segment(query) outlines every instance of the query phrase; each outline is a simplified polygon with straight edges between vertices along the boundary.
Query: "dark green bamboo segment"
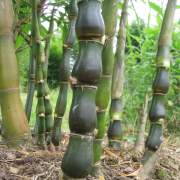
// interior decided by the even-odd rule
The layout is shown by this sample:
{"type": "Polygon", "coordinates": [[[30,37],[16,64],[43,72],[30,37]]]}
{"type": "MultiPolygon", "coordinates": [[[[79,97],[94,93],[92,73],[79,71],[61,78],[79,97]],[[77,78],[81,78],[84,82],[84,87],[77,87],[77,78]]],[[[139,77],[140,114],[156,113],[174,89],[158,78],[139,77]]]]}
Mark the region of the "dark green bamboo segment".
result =
{"type": "MultiPolygon", "coordinates": [[[[29,123],[30,121],[32,109],[33,100],[34,96],[35,88],[35,69],[36,69],[35,65],[35,61],[32,48],[33,45],[32,44],[30,47],[30,57],[29,68],[29,72],[28,77],[29,75],[28,85],[27,97],[26,99],[25,110],[27,117],[29,123]]],[[[33,44],[33,42],[31,43],[33,44]]]]}
{"type": "Polygon", "coordinates": [[[157,68],[157,71],[156,76],[154,81],[153,86],[154,93],[159,93],[166,94],[168,92],[169,86],[169,71],[165,68],[159,67],[161,68],[157,68]]]}
{"type": "Polygon", "coordinates": [[[36,115],[37,131],[37,143],[38,145],[43,147],[44,145],[45,147],[45,133],[46,129],[45,122],[45,110],[44,101],[44,97],[38,97],[38,100],[36,110],[36,115]]]}
{"type": "Polygon", "coordinates": [[[112,89],[111,96],[112,100],[110,110],[110,117],[111,121],[108,132],[109,144],[112,148],[116,149],[120,148],[120,140],[122,136],[122,129],[121,116],[123,109],[122,101],[123,97],[124,74],[124,67],[125,55],[126,35],[126,27],[128,15],[127,13],[129,0],[124,0],[121,17],[119,27],[117,47],[113,72],[112,83],[112,89]]]}
{"type": "Polygon", "coordinates": [[[50,102],[49,94],[48,96],[47,94],[44,98],[45,112],[45,121],[46,133],[45,137],[46,135],[46,142],[48,146],[51,142],[52,133],[53,125],[53,119],[52,112],[53,114],[52,106],[50,102]]]}
{"type": "Polygon", "coordinates": [[[69,3],[68,13],[69,23],[69,31],[65,40],[63,50],[63,58],[61,62],[60,63],[59,71],[60,73],[59,78],[60,82],[60,86],[59,93],[57,101],[55,110],[54,125],[53,130],[52,141],[55,146],[59,146],[61,137],[61,128],[62,120],[64,116],[66,109],[67,103],[67,99],[68,87],[69,87],[68,83],[70,75],[70,60],[73,54],[73,47],[76,39],[75,26],[78,13],[78,9],[76,0],[70,0],[69,3]]]}
{"type": "Polygon", "coordinates": [[[97,88],[79,87],[73,87],[73,98],[70,112],[69,119],[69,125],[71,132],[75,133],[84,134],[92,133],[96,126],[96,120],[97,122],[96,115],[96,111],[95,100],[97,88]]]}
{"type": "Polygon", "coordinates": [[[53,133],[52,137],[52,141],[55,146],[59,146],[60,141],[61,137],[61,130],[60,126],[61,128],[62,119],[65,113],[67,102],[68,83],[61,83],[60,86],[59,94],[58,97],[55,110],[54,120],[53,133]]]}
{"type": "Polygon", "coordinates": [[[76,33],[79,40],[87,40],[96,39],[96,41],[99,37],[101,39],[104,34],[104,24],[103,19],[101,13],[101,1],[97,0],[80,0],[78,3],[78,11],[79,11],[77,20],[76,25],[76,33]]]}
{"type": "Polygon", "coordinates": [[[13,29],[13,21],[14,17],[13,10],[13,6],[11,0],[2,0],[0,4],[0,101],[1,109],[3,124],[3,137],[7,143],[9,145],[13,146],[17,146],[24,142],[28,140],[29,136],[29,132],[26,115],[25,115],[20,97],[19,86],[19,79],[17,62],[15,54],[14,44],[13,29]]]}
{"type": "Polygon", "coordinates": [[[145,154],[144,155],[143,162],[147,161],[152,155],[153,154],[148,152],[152,151],[156,151],[159,147],[162,142],[163,131],[162,128],[162,123],[165,118],[165,96],[168,91],[169,85],[169,75],[168,68],[170,68],[170,49],[172,36],[173,24],[174,15],[176,7],[176,0],[168,0],[168,1],[162,25],[158,43],[158,49],[156,57],[157,71],[155,79],[153,85],[153,97],[149,113],[149,118],[151,121],[151,126],[150,130],[146,144],[147,150],[145,154]]]}
{"type": "Polygon", "coordinates": [[[151,126],[148,138],[146,142],[146,147],[147,145],[148,149],[155,151],[157,150],[163,141],[163,132],[162,125],[158,123],[151,123],[151,126]]]}
{"type": "Polygon", "coordinates": [[[79,44],[79,55],[78,59],[75,64],[73,69],[72,76],[76,78],[79,82],[79,83],[84,84],[94,85],[97,84],[99,79],[101,75],[102,69],[101,56],[103,45],[100,43],[93,41],[80,41],[79,44]]]}
{"type": "Polygon", "coordinates": [[[70,58],[72,57],[72,53],[73,53],[71,48],[64,48],[63,54],[63,58],[61,62],[60,63],[59,72],[60,72],[59,76],[60,82],[68,82],[68,81],[70,74],[70,58]]]}
{"type": "Polygon", "coordinates": [[[165,111],[165,96],[162,94],[154,94],[153,97],[149,113],[149,119],[153,122],[155,122],[159,120],[160,119],[164,119],[165,117],[166,112],[165,111]]]}
{"type": "Polygon", "coordinates": [[[93,163],[93,138],[90,136],[84,136],[76,134],[71,134],[70,137],[70,142],[69,142],[67,150],[62,161],[62,166],[61,166],[64,173],[70,177],[75,178],[84,178],[91,172],[93,163]]]}
{"type": "Polygon", "coordinates": [[[78,2],[79,11],[76,26],[77,37],[80,39],[79,45],[80,49],[78,59],[73,69],[71,81],[71,84],[73,88],[73,99],[70,112],[69,119],[69,124],[71,132],[76,133],[71,135],[67,151],[63,159],[62,164],[62,169],[65,174],[70,177],[75,178],[84,178],[91,172],[94,161],[93,160],[93,131],[96,125],[96,108],[95,101],[97,88],[97,84],[100,78],[102,69],[101,59],[102,47],[103,47],[100,42],[104,33],[104,25],[100,9],[101,5],[98,0],[83,0],[78,2]]]}

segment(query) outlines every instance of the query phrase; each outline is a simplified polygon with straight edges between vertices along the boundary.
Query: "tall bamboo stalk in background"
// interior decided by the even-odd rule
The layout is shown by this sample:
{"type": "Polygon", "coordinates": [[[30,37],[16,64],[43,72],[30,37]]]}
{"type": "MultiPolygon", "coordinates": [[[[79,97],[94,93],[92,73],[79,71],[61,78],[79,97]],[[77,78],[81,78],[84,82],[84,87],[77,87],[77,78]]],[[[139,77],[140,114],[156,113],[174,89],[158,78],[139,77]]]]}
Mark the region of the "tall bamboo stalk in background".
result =
{"type": "Polygon", "coordinates": [[[53,8],[51,17],[49,25],[49,28],[45,44],[44,52],[45,58],[43,66],[43,75],[45,86],[44,102],[45,106],[45,118],[46,136],[46,141],[47,145],[50,145],[51,143],[52,132],[53,126],[53,117],[52,112],[53,114],[52,106],[50,100],[50,92],[47,81],[48,71],[48,63],[50,48],[51,39],[53,34],[54,26],[54,22],[55,8],[53,8]]]}
{"type": "Polygon", "coordinates": [[[156,161],[158,157],[158,151],[161,144],[163,140],[163,122],[165,118],[165,95],[167,94],[169,87],[169,79],[170,57],[170,49],[172,36],[173,26],[173,22],[176,6],[176,0],[168,0],[168,1],[162,25],[158,43],[158,49],[156,57],[157,72],[153,83],[153,97],[149,113],[149,118],[151,122],[151,125],[149,134],[146,143],[146,150],[144,156],[142,160],[143,164],[145,164],[138,176],[138,177],[142,179],[142,177],[146,178],[152,170],[156,161]]]}
{"type": "Polygon", "coordinates": [[[90,173],[93,166],[93,132],[96,126],[96,122],[97,118],[96,113],[96,108],[95,101],[97,89],[97,85],[101,75],[102,68],[101,59],[101,55],[103,46],[102,42],[102,38],[104,34],[104,26],[103,19],[101,13],[101,1],[97,0],[78,0],[78,16],[76,26],[76,33],[79,40],[79,55],[77,60],[73,69],[71,82],[73,91],[73,98],[69,118],[69,126],[71,131],[69,143],[66,152],[62,161],[62,169],[66,177],[66,175],[73,178],[84,178],[90,173]]]}
{"type": "MultiPolygon", "coordinates": [[[[31,28],[31,34],[32,42],[30,44],[30,49],[29,70],[28,78],[29,78],[28,84],[27,99],[26,97],[25,111],[27,116],[28,122],[30,122],[32,107],[34,95],[35,89],[35,79],[36,63],[34,58],[35,54],[34,55],[35,51],[33,51],[33,46],[35,46],[35,44],[34,39],[36,39],[32,37],[33,35],[33,31],[31,28]]],[[[33,28],[33,27],[34,26],[30,27],[33,28]]]]}
{"type": "Polygon", "coordinates": [[[122,136],[122,122],[121,124],[122,116],[122,111],[123,107],[122,102],[123,98],[123,94],[124,74],[124,65],[125,55],[126,35],[126,26],[128,15],[127,11],[128,7],[128,4],[129,0],[124,0],[120,22],[119,27],[118,37],[117,48],[116,52],[114,68],[112,82],[112,90],[111,97],[112,99],[110,109],[110,118],[111,120],[108,131],[109,145],[111,147],[114,149],[120,149],[120,140],[122,136]]]}
{"type": "Polygon", "coordinates": [[[1,0],[0,5],[0,99],[1,109],[3,121],[3,136],[8,144],[16,146],[22,143],[26,140],[26,142],[29,135],[28,125],[25,113],[24,114],[22,103],[20,99],[19,84],[19,79],[18,70],[15,53],[13,38],[13,20],[14,16],[13,12],[12,1],[10,0],[1,0]]]}
{"type": "Polygon", "coordinates": [[[102,147],[102,142],[106,131],[107,123],[107,118],[106,116],[109,102],[110,102],[111,89],[112,75],[114,62],[113,43],[116,27],[117,13],[117,9],[118,1],[116,0],[108,1],[110,0],[104,0],[102,10],[102,12],[105,24],[105,35],[106,37],[104,47],[102,53],[102,69],[103,67],[102,75],[100,81],[98,85],[98,89],[96,97],[97,115],[97,131],[98,129],[94,142],[94,163],[98,163],[100,159],[101,155],[102,147]]]}
{"type": "Polygon", "coordinates": [[[70,75],[70,58],[72,57],[73,47],[76,37],[75,31],[75,27],[78,11],[77,3],[76,0],[70,0],[69,5],[69,10],[68,14],[69,20],[69,30],[68,34],[64,43],[63,50],[63,58],[61,62],[60,63],[60,86],[59,93],[56,105],[55,112],[54,123],[53,132],[52,141],[55,146],[59,146],[61,135],[61,126],[62,120],[64,116],[66,108],[67,103],[67,99],[68,87],[69,87],[68,83],[70,75]]]}
{"type": "Polygon", "coordinates": [[[39,26],[40,20],[40,13],[38,13],[38,7],[39,3],[38,0],[31,0],[32,6],[32,37],[35,44],[33,47],[34,57],[36,61],[36,80],[37,96],[38,100],[36,110],[36,114],[37,132],[37,144],[43,147],[45,146],[45,106],[44,102],[45,90],[44,78],[43,73],[43,69],[44,59],[43,55],[44,55],[43,49],[41,43],[41,39],[39,26]]]}
{"type": "Polygon", "coordinates": [[[139,124],[138,128],[138,132],[134,148],[134,158],[138,158],[143,154],[145,147],[145,136],[146,124],[148,116],[148,106],[149,98],[148,91],[145,95],[144,102],[141,115],[139,124]]]}

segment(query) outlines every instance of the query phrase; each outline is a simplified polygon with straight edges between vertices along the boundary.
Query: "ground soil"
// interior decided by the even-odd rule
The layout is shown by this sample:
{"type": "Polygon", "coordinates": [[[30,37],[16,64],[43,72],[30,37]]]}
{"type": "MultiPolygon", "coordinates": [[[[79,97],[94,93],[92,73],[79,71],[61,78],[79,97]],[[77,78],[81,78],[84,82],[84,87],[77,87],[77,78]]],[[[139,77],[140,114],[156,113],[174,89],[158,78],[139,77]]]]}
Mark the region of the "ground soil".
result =
{"type": "MultiPolygon", "coordinates": [[[[52,152],[45,150],[41,150],[35,146],[29,148],[23,148],[20,150],[15,150],[7,148],[5,145],[0,145],[0,180],[57,180],[61,179],[62,173],[60,168],[61,166],[61,161],[66,148],[67,143],[68,135],[65,135],[60,148],[56,152],[52,152]]],[[[131,143],[124,142],[121,152],[114,152],[107,148],[104,149],[104,154],[102,158],[102,170],[104,174],[104,180],[117,180],[130,178],[134,180],[141,166],[139,162],[133,160],[133,152],[131,143]]],[[[150,179],[175,180],[180,180],[180,142],[179,138],[173,138],[173,140],[166,140],[166,142],[163,146],[161,151],[161,155],[157,163],[156,162],[155,170],[150,179]]],[[[88,180],[98,179],[90,176],[86,179],[88,180]]]]}

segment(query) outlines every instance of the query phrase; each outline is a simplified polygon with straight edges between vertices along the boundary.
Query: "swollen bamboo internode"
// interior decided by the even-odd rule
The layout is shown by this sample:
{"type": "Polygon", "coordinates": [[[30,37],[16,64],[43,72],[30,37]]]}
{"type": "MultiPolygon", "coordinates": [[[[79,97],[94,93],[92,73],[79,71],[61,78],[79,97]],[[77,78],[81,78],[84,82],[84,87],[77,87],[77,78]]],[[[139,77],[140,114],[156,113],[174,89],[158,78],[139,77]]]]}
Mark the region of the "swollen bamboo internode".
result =
{"type": "Polygon", "coordinates": [[[11,0],[1,0],[0,5],[0,101],[3,123],[3,130],[2,134],[5,141],[8,145],[17,146],[24,143],[28,140],[30,134],[29,133],[28,125],[25,113],[24,112],[22,104],[20,97],[19,84],[19,78],[17,62],[15,54],[14,44],[13,25],[13,18],[14,18],[12,2],[11,0]]]}

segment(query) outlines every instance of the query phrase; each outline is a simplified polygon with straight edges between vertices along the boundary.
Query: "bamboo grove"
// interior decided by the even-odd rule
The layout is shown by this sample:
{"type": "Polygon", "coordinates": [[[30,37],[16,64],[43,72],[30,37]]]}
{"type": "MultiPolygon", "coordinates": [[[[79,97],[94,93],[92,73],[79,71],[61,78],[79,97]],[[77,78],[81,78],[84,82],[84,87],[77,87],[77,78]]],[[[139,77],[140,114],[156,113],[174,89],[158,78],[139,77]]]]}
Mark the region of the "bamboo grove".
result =
{"type": "MultiPolygon", "coordinates": [[[[2,118],[2,136],[5,143],[11,146],[19,147],[23,144],[31,143],[31,132],[35,135],[36,143],[40,148],[52,150],[53,149],[58,151],[61,145],[62,129],[62,120],[68,121],[70,132],[68,145],[62,161],[61,167],[64,179],[79,178],[84,178],[91,174],[97,175],[101,170],[101,158],[103,154],[104,146],[108,146],[111,150],[121,151],[121,144],[123,133],[123,99],[125,75],[126,53],[126,44],[127,34],[126,27],[128,19],[128,12],[131,1],[127,0],[119,2],[119,0],[69,0],[68,5],[65,9],[68,15],[68,30],[63,45],[63,57],[60,62],[59,69],[59,92],[56,102],[55,110],[51,104],[50,89],[48,85],[48,74],[49,56],[52,37],[53,37],[56,11],[58,7],[53,7],[49,21],[49,27],[46,33],[46,38],[42,39],[42,22],[41,17],[43,13],[43,8],[47,2],[46,0],[30,0],[31,8],[31,30],[28,41],[30,53],[29,65],[28,90],[24,111],[20,96],[20,87],[18,69],[14,43],[15,34],[14,29],[14,21],[13,2],[10,0],[0,0],[0,102],[2,118]],[[37,99],[35,124],[32,131],[28,125],[32,119],[32,108],[35,94],[37,99]],[[68,93],[71,88],[73,95],[68,120],[64,118],[68,102],[68,93]],[[74,64],[71,71],[71,62],[75,52],[75,48],[76,40],[78,43],[78,57],[73,59],[74,64]],[[121,15],[119,15],[119,6],[122,4],[121,15]],[[104,145],[104,140],[107,135],[108,143],[104,145]]],[[[163,140],[163,122],[166,117],[165,106],[165,98],[169,88],[170,51],[173,28],[173,20],[176,7],[176,0],[168,0],[159,37],[156,59],[156,72],[152,88],[152,100],[149,111],[150,129],[145,145],[146,149],[141,163],[144,165],[159,148],[163,140]]]]}

